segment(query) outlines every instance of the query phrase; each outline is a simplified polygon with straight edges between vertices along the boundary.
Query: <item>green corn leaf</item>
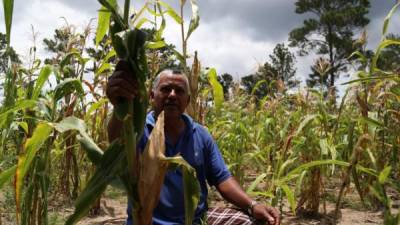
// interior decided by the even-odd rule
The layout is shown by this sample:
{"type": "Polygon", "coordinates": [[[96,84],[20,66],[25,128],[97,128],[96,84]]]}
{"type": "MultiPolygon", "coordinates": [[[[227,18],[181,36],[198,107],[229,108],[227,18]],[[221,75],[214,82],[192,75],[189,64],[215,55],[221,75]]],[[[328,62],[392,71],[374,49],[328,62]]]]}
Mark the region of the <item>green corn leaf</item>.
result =
{"type": "Polygon", "coordinates": [[[37,104],[37,102],[33,100],[21,100],[17,102],[16,102],[14,106],[10,108],[5,109],[4,111],[0,113],[0,127],[4,126],[3,125],[6,121],[9,114],[14,113],[27,108],[32,108],[36,106],[37,104]]]}
{"type": "Polygon", "coordinates": [[[135,13],[134,17],[130,22],[130,24],[138,24],[136,23],[137,19],[141,18],[142,14],[143,14],[147,11],[146,10],[151,3],[150,3],[146,1],[144,6],[143,7],[142,6],[140,10],[135,13]]]}
{"type": "Polygon", "coordinates": [[[97,47],[102,40],[106,34],[109,28],[110,21],[111,15],[110,10],[109,12],[105,6],[102,6],[98,13],[98,25],[97,25],[95,41],[96,47],[97,47]]]}
{"type": "MultiPolygon", "coordinates": [[[[161,13],[157,13],[155,10],[151,9],[147,4],[146,9],[151,16],[156,17],[161,17],[164,15],[161,13]]],[[[158,2],[157,5],[159,5],[158,2]]]]}
{"type": "Polygon", "coordinates": [[[126,155],[123,147],[116,141],[114,141],[105,152],[100,163],[95,172],[78,198],[75,203],[75,209],[73,214],[69,216],[65,224],[70,225],[76,224],[79,220],[87,214],[92,205],[102,194],[105,190],[108,184],[115,180],[120,173],[124,170],[124,165],[127,164],[122,162],[125,160],[126,155]]]}
{"type": "Polygon", "coordinates": [[[291,164],[297,160],[297,157],[291,159],[287,159],[279,168],[278,173],[276,179],[278,179],[282,176],[285,171],[287,167],[287,166],[291,164]]]}
{"type": "Polygon", "coordinates": [[[178,59],[181,64],[184,64],[185,60],[185,57],[180,53],[173,48],[170,48],[170,49],[174,54],[177,59],[178,59]]]}
{"type": "Polygon", "coordinates": [[[186,41],[190,37],[194,30],[196,30],[199,25],[200,18],[199,15],[199,8],[197,2],[197,0],[191,0],[192,13],[192,17],[190,22],[188,32],[186,36],[186,41]]]}
{"type": "Polygon", "coordinates": [[[66,79],[56,86],[53,99],[55,103],[65,96],[72,93],[76,91],[79,95],[83,95],[85,93],[84,92],[81,81],[78,79],[68,78],[66,79]]]}
{"type": "Polygon", "coordinates": [[[400,86],[399,85],[397,86],[392,87],[390,91],[394,94],[398,96],[399,98],[400,94],[400,86]]]}
{"type": "Polygon", "coordinates": [[[166,8],[166,9],[163,13],[163,14],[167,14],[168,15],[174,20],[175,20],[176,23],[181,24],[183,23],[183,20],[182,19],[175,11],[170,5],[165,2],[161,1],[158,1],[159,4],[166,8]]]}
{"type": "Polygon", "coordinates": [[[185,212],[185,224],[187,225],[191,225],[193,222],[195,212],[200,198],[199,195],[200,191],[200,187],[197,179],[195,174],[195,170],[191,167],[187,167],[183,169],[183,182],[184,190],[185,212]]]}
{"type": "Polygon", "coordinates": [[[390,11],[388,15],[386,17],[384,21],[384,23],[382,33],[383,37],[387,32],[387,31],[389,24],[391,18],[394,13],[399,5],[400,5],[400,2],[398,2],[390,11]]]}
{"type": "Polygon", "coordinates": [[[329,145],[329,149],[331,156],[332,159],[336,159],[337,157],[338,152],[337,151],[336,147],[332,145],[329,145]]]}
{"type": "Polygon", "coordinates": [[[300,124],[295,133],[295,136],[299,135],[300,133],[303,129],[303,128],[313,121],[317,116],[318,115],[313,114],[315,115],[307,115],[300,124]]]}
{"type": "Polygon", "coordinates": [[[37,152],[49,137],[53,129],[49,124],[45,123],[39,123],[33,133],[32,137],[28,139],[24,145],[24,152],[18,157],[18,161],[16,171],[16,180],[15,184],[16,196],[16,202],[19,207],[20,202],[24,180],[25,175],[26,175],[35,156],[37,152]]]}
{"type": "Polygon", "coordinates": [[[322,155],[328,155],[329,149],[328,151],[329,147],[329,146],[326,138],[322,139],[321,138],[319,143],[322,155]]]}
{"type": "Polygon", "coordinates": [[[78,135],[77,138],[79,142],[80,142],[88,157],[91,162],[97,166],[100,164],[103,154],[103,152],[95,143],[92,139],[87,136],[84,136],[78,135]]]}
{"type": "Polygon", "coordinates": [[[89,121],[91,118],[93,112],[97,110],[101,107],[102,107],[108,102],[108,98],[104,98],[106,97],[99,99],[98,101],[93,103],[87,111],[84,117],[85,122],[86,121],[89,121]]]}
{"type": "Polygon", "coordinates": [[[377,177],[379,176],[378,172],[376,170],[369,168],[364,167],[358,164],[356,166],[357,171],[360,171],[372,176],[377,177]]]}
{"type": "Polygon", "coordinates": [[[11,178],[15,173],[17,166],[15,165],[10,168],[6,170],[1,172],[0,175],[0,190],[1,190],[5,183],[9,182],[9,181],[11,178]]]}
{"type": "Polygon", "coordinates": [[[78,140],[81,144],[83,148],[86,152],[88,156],[88,157],[95,165],[99,165],[100,161],[102,158],[103,152],[94,142],[89,136],[87,132],[86,131],[86,126],[83,120],[77,118],[72,116],[73,117],[68,117],[63,119],[63,120],[58,123],[53,124],[56,130],[62,133],[68,131],[75,130],[79,132],[78,140]]]}
{"type": "Polygon", "coordinates": [[[151,49],[158,49],[162,48],[166,46],[166,43],[163,41],[159,41],[155,42],[146,42],[146,43],[145,47],[151,49]]]}
{"type": "Polygon", "coordinates": [[[314,161],[304,164],[303,164],[296,168],[292,170],[284,177],[280,179],[277,183],[285,183],[290,180],[295,178],[298,177],[299,174],[306,170],[311,169],[309,168],[325,165],[336,165],[340,166],[347,167],[351,164],[350,163],[342,161],[336,160],[316,160],[318,161],[314,161]]]}
{"type": "Polygon", "coordinates": [[[217,77],[217,73],[215,69],[213,68],[209,70],[208,75],[209,82],[211,85],[213,89],[213,94],[215,106],[217,111],[219,111],[222,106],[222,104],[224,100],[223,90],[222,86],[218,81],[217,77]]]}
{"type": "Polygon", "coordinates": [[[384,184],[389,176],[391,171],[391,166],[386,166],[381,172],[379,175],[378,180],[380,184],[384,184]]]}
{"type": "Polygon", "coordinates": [[[102,63],[100,67],[96,70],[95,75],[96,77],[106,71],[110,71],[112,68],[111,64],[109,63],[102,63]]]}
{"type": "Polygon", "coordinates": [[[356,73],[357,74],[355,75],[361,79],[365,78],[369,78],[369,73],[368,73],[365,71],[357,71],[356,73]]]}
{"type": "Polygon", "coordinates": [[[273,198],[276,196],[271,192],[251,192],[251,195],[254,196],[261,196],[267,198],[273,198]]]}
{"type": "Polygon", "coordinates": [[[144,24],[149,23],[154,25],[154,22],[146,18],[142,18],[136,23],[135,28],[140,29],[144,24]]]}
{"type": "Polygon", "coordinates": [[[58,123],[55,123],[54,126],[56,130],[62,133],[68,131],[72,130],[76,130],[80,132],[82,134],[86,134],[86,126],[83,120],[77,118],[73,116],[69,117],[67,117],[58,123]]]}
{"type": "Polygon", "coordinates": [[[80,119],[73,116],[72,116],[64,118],[61,122],[52,124],[56,130],[60,132],[61,133],[63,133],[67,131],[75,130],[79,132],[83,139],[90,141],[94,143],[91,139],[86,131],[86,126],[84,121],[80,119]]]}
{"type": "Polygon", "coordinates": [[[294,194],[294,193],[290,188],[288,185],[282,185],[280,186],[285,193],[286,196],[289,203],[291,209],[293,213],[295,213],[296,205],[296,200],[294,194]]]}
{"type": "MultiPolygon", "coordinates": [[[[162,36],[164,31],[166,27],[166,21],[164,15],[165,14],[161,14],[161,24],[159,28],[156,32],[154,36],[156,41],[163,40],[162,36]]],[[[161,11],[162,11],[161,7],[158,3],[157,6],[160,12],[161,11]]]]}
{"type": "MultiPolygon", "coordinates": [[[[364,82],[374,80],[378,80],[391,79],[398,78],[398,75],[388,75],[386,76],[381,76],[371,77],[367,77],[359,79],[352,80],[348,82],[343,83],[340,85],[344,85],[360,82],[364,82]]],[[[364,73],[365,75],[365,72],[364,73]]]]}
{"type": "Polygon", "coordinates": [[[83,57],[82,59],[81,53],[75,50],[75,51],[69,53],[61,60],[60,64],[60,68],[64,68],[67,65],[71,63],[71,59],[75,58],[81,63],[79,64],[84,64],[86,60],[83,57]]]}
{"type": "Polygon", "coordinates": [[[10,45],[10,41],[11,31],[13,12],[14,0],[3,0],[3,5],[5,21],[6,29],[7,43],[9,47],[10,45]]]}
{"type": "Polygon", "coordinates": [[[259,175],[255,180],[255,182],[254,180],[248,188],[247,187],[246,193],[248,193],[248,194],[253,192],[254,190],[261,181],[264,180],[267,175],[266,173],[263,173],[259,175]]]}
{"type": "Polygon", "coordinates": [[[103,62],[107,62],[111,59],[110,58],[115,56],[116,54],[115,50],[113,49],[110,51],[109,51],[103,61],[103,62]]]}
{"type": "Polygon", "coordinates": [[[382,50],[387,47],[391,45],[400,45],[400,41],[396,40],[385,39],[385,40],[381,42],[375,52],[375,54],[372,60],[372,63],[371,68],[374,70],[371,72],[375,72],[377,68],[377,62],[380,56],[382,50]]]}
{"type": "Polygon", "coordinates": [[[196,177],[196,171],[181,157],[167,157],[164,161],[168,163],[170,169],[179,167],[183,172],[184,199],[185,209],[185,225],[191,225],[193,221],[195,212],[200,198],[200,186],[196,177]]]}
{"type": "Polygon", "coordinates": [[[369,117],[360,117],[359,120],[363,123],[365,123],[375,128],[378,127],[385,127],[384,124],[383,124],[380,122],[376,120],[369,117]]]}
{"type": "Polygon", "coordinates": [[[304,178],[306,177],[307,173],[306,169],[305,171],[302,172],[297,180],[296,185],[296,190],[298,190],[298,191],[302,189],[303,181],[304,183],[304,178]]]}
{"type": "Polygon", "coordinates": [[[48,79],[52,71],[52,67],[48,65],[45,65],[41,70],[37,79],[35,83],[35,85],[32,97],[33,100],[37,100],[45,83],[48,79]]]}
{"type": "Polygon", "coordinates": [[[29,130],[28,127],[28,123],[24,121],[20,122],[17,123],[19,127],[23,129],[26,134],[28,134],[29,130]]]}
{"type": "MultiPolygon", "coordinates": [[[[119,7],[116,0],[98,0],[98,2],[108,10],[110,11],[112,15],[117,16],[119,11],[119,7]]],[[[119,22],[123,22],[122,19],[122,17],[120,17],[121,21],[119,22]]]]}
{"type": "Polygon", "coordinates": [[[259,88],[262,84],[266,84],[268,82],[265,80],[261,80],[257,82],[254,86],[251,92],[251,95],[254,95],[255,93],[259,88]]]}
{"type": "Polygon", "coordinates": [[[347,59],[352,59],[353,57],[357,57],[362,63],[366,63],[368,59],[367,58],[364,54],[357,50],[358,51],[353,52],[347,59]]]}
{"type": "Polygon", "coordinates": [[[370,185],[370,189],[369,189],[373,195],[377,198],[378,198],[378,200],[384,204],[387,203],[387,198],[385,198],[385,196],[380,185],[376,185],[376,182],[374,186],[370,185]]]}

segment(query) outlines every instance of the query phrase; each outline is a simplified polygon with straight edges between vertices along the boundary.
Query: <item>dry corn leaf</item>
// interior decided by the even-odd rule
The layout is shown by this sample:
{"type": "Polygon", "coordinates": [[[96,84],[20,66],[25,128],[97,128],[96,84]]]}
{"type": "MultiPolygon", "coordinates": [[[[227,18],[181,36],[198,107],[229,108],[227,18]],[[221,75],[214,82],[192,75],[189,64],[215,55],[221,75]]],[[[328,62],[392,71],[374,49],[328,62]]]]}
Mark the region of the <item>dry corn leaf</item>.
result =
{"type": "Polygon", "coordinates": [[[158,203],[159,199],[160,191],[163,184],[165,175],[169,166],[161,160],[165,158],[164,117],[164,111],[158,117],[156,124],[150,136],[145,149],[140,159],[141,161],[140,166],[141,164],[139,179],[139,196],[141,204],[141,208],[139,210],[140,220],[141,220],[138,224],[144,225],[148,225],[152,224],[152,216],[153,210],[158,203]]]}

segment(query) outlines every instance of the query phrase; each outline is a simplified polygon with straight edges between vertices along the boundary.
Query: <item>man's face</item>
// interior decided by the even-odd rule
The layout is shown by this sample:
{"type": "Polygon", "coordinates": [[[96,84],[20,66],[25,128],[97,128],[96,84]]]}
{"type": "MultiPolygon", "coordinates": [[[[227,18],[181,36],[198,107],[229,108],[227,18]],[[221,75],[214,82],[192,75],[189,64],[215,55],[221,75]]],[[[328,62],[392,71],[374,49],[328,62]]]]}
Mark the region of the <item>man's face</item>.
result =
{"type": "Polygon", "coordinates": [[[190,97],[189,96],[185,78],[181,75],[177,75],[165,73],[163,73],[160,77],[159,83],[155,91],[152,91],[151,96],[151,100],[156,114],[159,114],[163,109],[166,117],[170,117],[179,118],[186,108],[189,102],[190,97]]]}

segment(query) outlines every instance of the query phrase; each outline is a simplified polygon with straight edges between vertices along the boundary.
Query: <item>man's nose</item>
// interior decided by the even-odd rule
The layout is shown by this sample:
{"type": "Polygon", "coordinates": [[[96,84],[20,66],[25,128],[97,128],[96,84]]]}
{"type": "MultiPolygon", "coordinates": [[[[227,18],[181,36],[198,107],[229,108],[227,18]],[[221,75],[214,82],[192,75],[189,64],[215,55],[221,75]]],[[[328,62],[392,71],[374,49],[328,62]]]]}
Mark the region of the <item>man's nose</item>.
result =
{"type": "Polygon", "coordinates": [[[169,94],[169,97],[176,97],[176,93],[175,89],[172,88],[169,94]]]}

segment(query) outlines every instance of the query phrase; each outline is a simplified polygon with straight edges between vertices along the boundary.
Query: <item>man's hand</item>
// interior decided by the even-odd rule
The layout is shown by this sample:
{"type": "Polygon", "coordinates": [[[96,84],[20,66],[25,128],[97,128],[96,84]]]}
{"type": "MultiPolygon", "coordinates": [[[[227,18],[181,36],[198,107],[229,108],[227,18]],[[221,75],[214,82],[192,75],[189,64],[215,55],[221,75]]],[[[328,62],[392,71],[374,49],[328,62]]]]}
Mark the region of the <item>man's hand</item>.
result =
{"type": "MultiPolygon", "coordinates": [[[[131,100],[138,95],[138,85],[134,74],[130,71],[129,66],[127,62],[122,60],[117,63],[114,73],[110,77],[107,83],[106,94],[111,103],[115,106],[120,103],[122,99],[131,100]]],[[[117,138],[121,136],[122,122],[115,117],[114,113],[108,124],[107,131],[108,129],[108,137],[110,143],[117,138]]]]}
{"type": "Polygon", "coordinates": [[[267,221],[269,225],[279,225],[280,223],[280,215],[278,210],[270,206],[269,206],[262,204],[258,204],[253,207],[253,217],[258,220],[267,221]]]}
{"type": "Polygon", "coordinates": [[[106,94],[110,101],[114,106],[119,103],[121,99],[126,98],[124,99],[132,100],[138,93],[138,86],[135,77],[129,69],[128,63],[124,61],[119,61],[116,66],[114,73],[110,77],[107,84],[106,90],[106,94]]]}
{"type": "MultiPolygon", "coordinates": [[[[218,190],[224,198],[233,204],[242,209],[247,210],[250,205],[252,200],[243,190],[234,178],[231,177],[216,186],[218,190]]],[[[262,204],[255,204],[252,208],[252,215],[255,219],[265,221],[272,225],[280,225],[280,218],[279,211],[271,206],[267,206],[262,204]]]]}

